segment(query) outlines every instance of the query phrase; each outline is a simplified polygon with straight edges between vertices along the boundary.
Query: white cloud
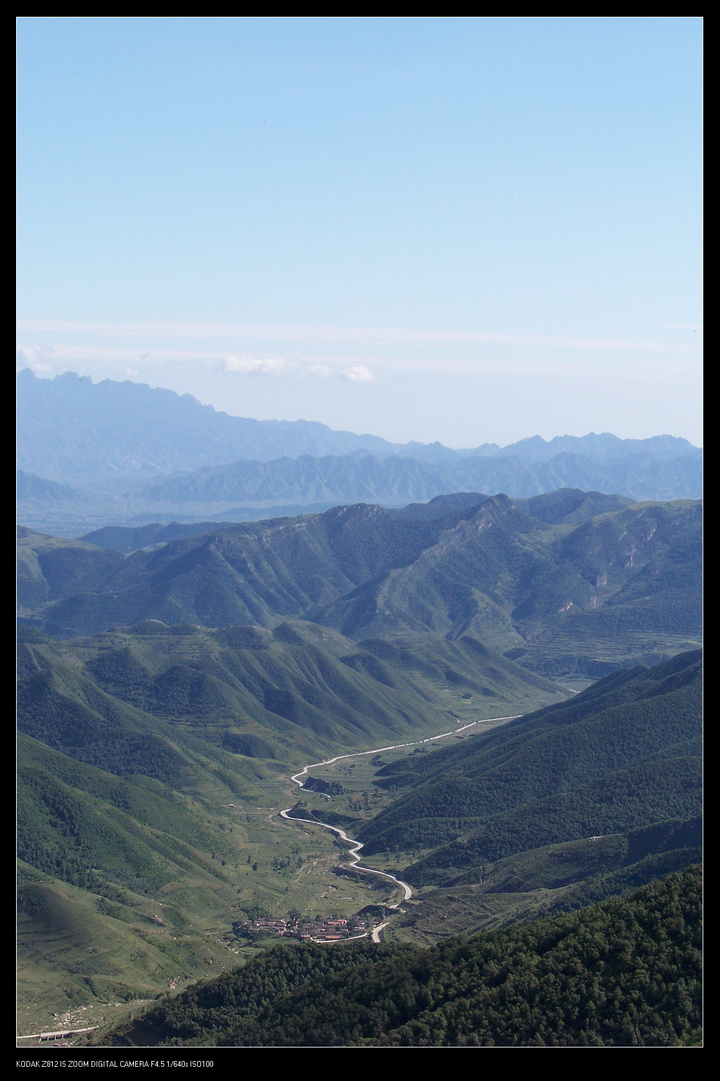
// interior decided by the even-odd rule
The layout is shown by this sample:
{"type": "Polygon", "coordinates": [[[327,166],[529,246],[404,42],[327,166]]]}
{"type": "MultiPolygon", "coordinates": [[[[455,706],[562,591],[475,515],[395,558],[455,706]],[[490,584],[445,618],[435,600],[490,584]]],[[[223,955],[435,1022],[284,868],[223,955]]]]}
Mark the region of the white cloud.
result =
{"type": "Polygon", "coordinates": [[[248,374],[278,375],[295,369],[297,366],[296,362],[280,357],[268,357],[260,358],[243,356],[245,357],[227,356],[223,362],[224,370],[229,373],[248,374]]]}
{"type": "Polygon", "coordinates": [[[296,373],[304,377],[316,377],[324,379],[340,377],[353,382],[369,382],[376,378],[366,366],[355,366],[341,370],[337,367],[323,362],[309,363],[307,358],[296,359],[277,356],[258,357],[254,356],[231,356],[224,357],[221,366],[224,371],[233,374],[266,375],[282,375],[290,373],[296,373]]]}
{"type": "Polygon", "coordinates": [[[26,346],[18,348],[17,353],[17,369],[29,368],[35,373],[48,372],[53,371],[53,365],[48,361],[52,358],[53,350],[48,346],[41,345],[37,346],[26,346]]]}
{"type": "Polygon", "coordinates": [[[343,370],[342,375],[346,380],[354,382],[365,382],[374,381],[374,375],[366,366],[355,366],[343,370]]]}

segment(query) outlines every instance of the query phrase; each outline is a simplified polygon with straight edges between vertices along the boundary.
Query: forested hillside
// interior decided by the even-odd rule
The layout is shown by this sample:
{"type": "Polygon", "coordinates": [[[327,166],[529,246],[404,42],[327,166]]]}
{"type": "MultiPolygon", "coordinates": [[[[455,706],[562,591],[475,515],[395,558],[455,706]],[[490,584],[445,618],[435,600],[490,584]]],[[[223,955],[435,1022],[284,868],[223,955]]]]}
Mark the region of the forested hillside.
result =
{"type": "Polygon", "coordinates": [[[101,1039],[112,1046],[295,1046],[578,1047],[687,1046],[700,1042],[701,1004],[701,877],[697,867],[637,891],[632,896],[490,934],[452,940],[429,949],[356,943],[331,947],[312,945],[275,949],[236,972],[184,993],[101,1039]]]}
{"type": "Polygon", "coordinates": [[[665,819],[688,817],[699,812],[702,699],[702,665],[700,652],[681,655],[651,670],[638,668],[609,675],[575,698],[512,721],[500,729],[475,737],[466,747],[443,749],[382,768],[376,783],[407,792],[360,832],[367,854],[401,845],[404,850],[419,845],[436,851],[405,872],[411,882],[438,881],[446,868],[477,866],[524,850],[593,835],[622,832],[665,819]]]}

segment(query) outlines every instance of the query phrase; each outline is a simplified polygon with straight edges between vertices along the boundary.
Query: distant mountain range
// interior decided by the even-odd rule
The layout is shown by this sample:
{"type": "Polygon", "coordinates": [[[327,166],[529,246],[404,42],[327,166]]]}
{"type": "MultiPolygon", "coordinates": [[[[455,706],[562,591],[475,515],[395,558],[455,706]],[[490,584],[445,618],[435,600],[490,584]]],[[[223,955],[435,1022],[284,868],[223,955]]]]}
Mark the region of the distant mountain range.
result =
{"type": "Polygon", "coordinates": [[[140,489],[136,497],[161,508],[184,507],[191,511],[214,504],[226,507],[230,504],[271,506],[275,503],[379,502],[396,506],[412,501],[426,501],[440,494],[464,491],[502,492],[513,497],[527,497],[566,487],[623,494],[638,499],[698,498],[700,494],[701,460],[697,455],[657,461],[650,452],[628,453],[626,457],[597,461],[578,453],[560,452],[547,459],[526,458],[521,455],[471,456],[440,465],[398,456],[384,458],[368,455],[285,458],[267,463],[243,461],[166,478],[140,489]]]}
{"type": "Polygon", "coordinates": [[[492,443],[458,451],[436,444],[394,444],[376,436],[337,431],[315,422],[260,421],[229,416],[190,397],[129,382],[93,382],[69,372],[53,379],[38,379],[27,369],[17,375],[19,521],[42,530],[77,535],[106,525],[180,521],[248,520],[309,510],[322,511],[340,503],[368,502],[397,507],[459,491],[503,492],[512,497],[526,498],[564,487],[620,494],[635,499],[699,498],[702,490],[702,451],[684,440],[666,435],[643,440],[622,440],[610,434],[556,437],[548,442],[536,436],[502,448],[492,443]]]}
{"type": "Polygon", "coordinates": [[[548,443],[537,435],[503,448],[493,443],[456,451],[437,442],[396,444],[377,436],[338,431],[316,422],[262,421],[232,416],[201,404],[193,397],[134,383],[105,380],[97,384],[70,371],[52,379],[39,379],[27,368],[17,375],[18,465],[20,469],[62,482],[96,479],[102,476],[150,477],[181,470],[188,471],[240,461],[269,462],[279,458],[372,455],[379,459],[397,456],[418,461],[453,463],[469,457],[518,458],[531,462],[547,461],[559,454],[574,454],[599,462],[615,461],[638,454],[666,463],[680,457],[700,458],[701,452],[686,440],[665,435],[643,440],[622,440],[610,434],[556,437],[548,443]]]}

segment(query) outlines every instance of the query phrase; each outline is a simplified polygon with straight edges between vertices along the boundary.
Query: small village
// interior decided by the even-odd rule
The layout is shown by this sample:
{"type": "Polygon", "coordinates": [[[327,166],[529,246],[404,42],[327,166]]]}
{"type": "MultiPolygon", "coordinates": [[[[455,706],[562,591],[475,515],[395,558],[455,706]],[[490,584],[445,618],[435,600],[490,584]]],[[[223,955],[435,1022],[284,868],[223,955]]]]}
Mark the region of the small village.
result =
{"type": "Polygon", "coordinates": [[[368,921],[359,915],[348,918],[322,919],[306,919],[302,917],[288,920],[268,918],[260,918],[237,923],[233,926],[236,934],[252,937],[265,934],[318,942],[339,940],[367,935],[373,928],[368,921]]]}

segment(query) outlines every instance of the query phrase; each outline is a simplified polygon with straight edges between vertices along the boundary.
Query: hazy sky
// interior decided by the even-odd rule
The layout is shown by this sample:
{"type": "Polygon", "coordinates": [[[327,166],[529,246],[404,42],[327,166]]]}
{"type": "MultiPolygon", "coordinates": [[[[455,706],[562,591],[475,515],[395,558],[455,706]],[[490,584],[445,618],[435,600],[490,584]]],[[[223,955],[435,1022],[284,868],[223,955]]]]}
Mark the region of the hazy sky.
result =
{"type": "Polygon", "coordinates": [[[638,438],[669,432],[701,445],[701,135],[702,19],[694,18],[19,18],[18,23],[18,361],[44,377],[66,371],[168,387],[239,416],[323,421],[331,427],[464,447],[594,431],[638,438]]]}

